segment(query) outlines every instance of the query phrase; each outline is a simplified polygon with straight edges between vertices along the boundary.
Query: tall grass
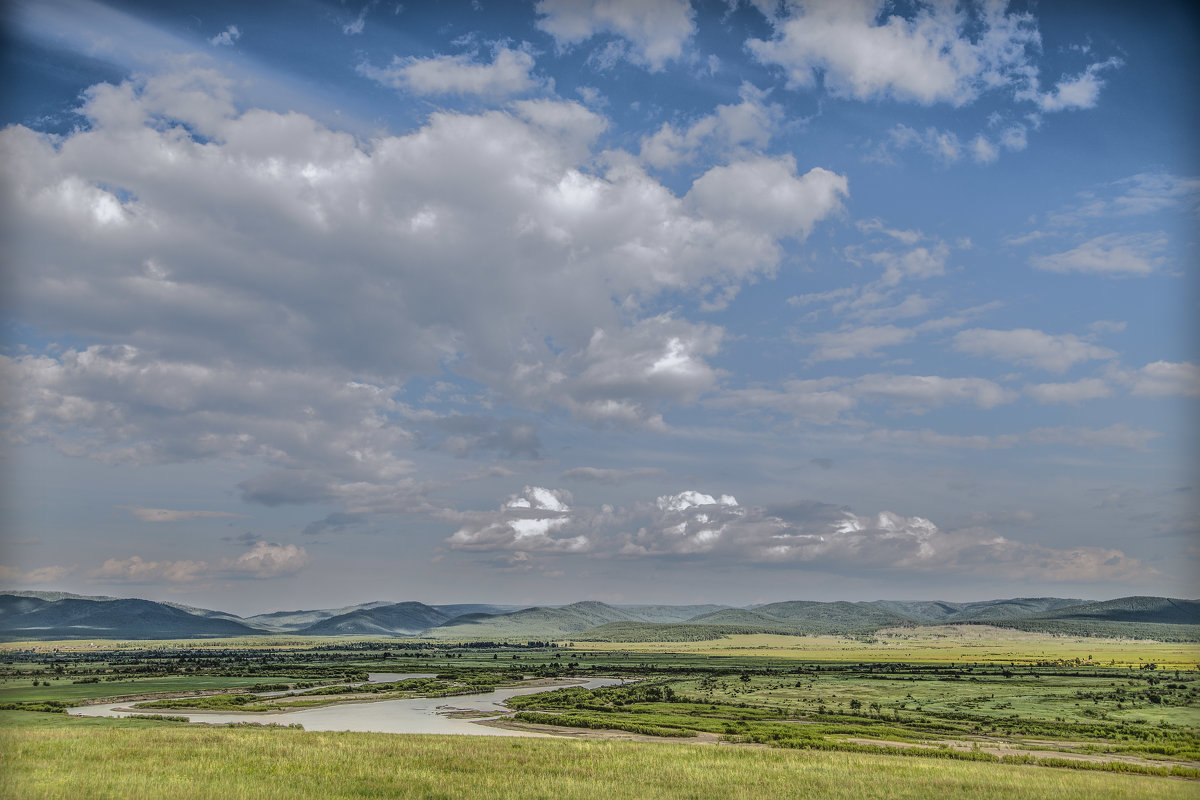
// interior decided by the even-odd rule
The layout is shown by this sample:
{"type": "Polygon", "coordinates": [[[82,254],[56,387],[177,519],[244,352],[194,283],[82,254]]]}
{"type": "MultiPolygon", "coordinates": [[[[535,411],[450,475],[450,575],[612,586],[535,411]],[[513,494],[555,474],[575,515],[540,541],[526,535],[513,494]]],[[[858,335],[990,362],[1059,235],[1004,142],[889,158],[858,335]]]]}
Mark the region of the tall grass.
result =
{"type": "Polygon", "coordinates": [[[1196,782],[1005,764],[935,761],[874,754],[769,750],[759,748],[594,741],[306,732],[286,729],[206,728],[148,721],[85,721],[44,714],[5,712],[0,734],[0,798],[171,798],[177,800],[220,798],[454,798],[571,800],[575,798],[711,798],[718,797],[862,799],[909,798],[1028,800],[1035,798],[1195,798],[1196,782]]]}

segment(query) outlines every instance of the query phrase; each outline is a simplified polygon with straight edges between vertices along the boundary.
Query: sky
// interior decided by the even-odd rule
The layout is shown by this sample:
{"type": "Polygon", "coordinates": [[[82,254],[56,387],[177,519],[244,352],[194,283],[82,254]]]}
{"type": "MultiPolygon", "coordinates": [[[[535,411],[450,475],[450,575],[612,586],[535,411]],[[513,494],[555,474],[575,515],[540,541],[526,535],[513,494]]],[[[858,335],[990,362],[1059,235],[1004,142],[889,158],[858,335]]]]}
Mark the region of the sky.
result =
{"type": "Polygon", "coordinates": [[[0,587],[162,599],[245,614],[376,601],[534,603],[763,603],[768,601],[1200,595],[1198,240],[1200,17],[1184,3],[588,0],[288,3],[14,0],[4,4],[0,149],[0,382],[0,587]]]}

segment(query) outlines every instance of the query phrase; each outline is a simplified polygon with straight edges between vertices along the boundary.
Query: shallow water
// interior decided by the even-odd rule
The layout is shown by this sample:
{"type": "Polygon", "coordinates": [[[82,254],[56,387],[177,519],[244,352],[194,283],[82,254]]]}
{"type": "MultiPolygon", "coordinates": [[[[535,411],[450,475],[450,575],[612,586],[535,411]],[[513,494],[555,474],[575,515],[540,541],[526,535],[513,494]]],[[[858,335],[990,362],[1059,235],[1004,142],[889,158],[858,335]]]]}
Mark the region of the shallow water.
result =
{"type": "MultiPolygon", "coordinates": [[[[510,736],[545,736],[538,733],[507,730],[478,724],[472,720],[447,717],[446,712],[469,711],[493,714],[508,710],[501,704],[511,697],[549,691],[560,687],[524,687],[498,689],[490,692],[441,698],[417,698],[350,703],[275,713],[205,713],[150,710],[129,710],[132,702],[73,707],[67,710],[72,715],[119,717],[141,714],[165,713],[174,716],[185,716],[193,723],[225,724],[235,722],[255,722],[285,725],[298,724],[311,731],[350,731],[392,733],[423,733],[510,736]]],[[[588,689],[622,683],[619,678],[597,678],[578,684],[588,689]]],[[[412,674],[375,673],[371,676],[379,682],[425,676],[412,674]]]]}

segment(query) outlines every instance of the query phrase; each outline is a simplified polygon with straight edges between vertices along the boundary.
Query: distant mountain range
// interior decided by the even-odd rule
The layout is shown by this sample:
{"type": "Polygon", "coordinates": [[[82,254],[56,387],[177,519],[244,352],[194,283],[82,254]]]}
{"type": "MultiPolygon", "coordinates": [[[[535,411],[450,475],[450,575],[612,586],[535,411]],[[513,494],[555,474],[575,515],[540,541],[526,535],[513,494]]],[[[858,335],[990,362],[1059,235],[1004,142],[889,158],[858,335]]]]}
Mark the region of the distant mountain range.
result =
{"type": "Polygon", "coordinates": [[[148,600],[82,596],[59,592],[16,592],[0,593],[0,641],[94,638],[153,639],[243,636],[286,633],[310,636],[416,636],[447,640],[540,640],[566,638],[621,641],[701,639],[732,633],[859,634],[890,627],[953,624],[990,624],[1024,629],[1155,638],[1200,638],[1200,601],[1140,596],[1101,601],[1055,598],[1022,598],[961,603],[937,601],[819,602],[791,601],[744,608],[716,605],[612,605],[589,600],[562,606],[523,607],[482,604],[427,605],[416,601],[394,603],[379,601],[341,608],[267,613],[244,618],[228,613],[148,600]]]}

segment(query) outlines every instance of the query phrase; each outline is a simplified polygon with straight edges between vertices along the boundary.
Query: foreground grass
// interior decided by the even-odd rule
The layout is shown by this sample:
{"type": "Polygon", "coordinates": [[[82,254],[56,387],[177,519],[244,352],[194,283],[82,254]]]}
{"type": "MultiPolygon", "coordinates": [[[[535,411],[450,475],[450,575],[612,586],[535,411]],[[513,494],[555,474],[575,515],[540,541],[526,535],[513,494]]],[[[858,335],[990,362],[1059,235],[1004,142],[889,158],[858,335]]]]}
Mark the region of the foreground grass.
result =
{"type": "Polygon", "coordinates": [[[581,798],[699,798],[745,796],[759,798],[911,798],[1023,800],[1037,798],[1195,798],[1197,785],[1194,781],[1016,765],[930,760],[860,753],[785,751],[756,748],[594,741],[525,740],[459,736],[400,736],[381,734],[306,732],[286,729],[212,728],[137,720],[79,719],[25,712],[0,712],[0,798],[174,798],[248,797],[281,800],[293,798],[581,798]]]}

